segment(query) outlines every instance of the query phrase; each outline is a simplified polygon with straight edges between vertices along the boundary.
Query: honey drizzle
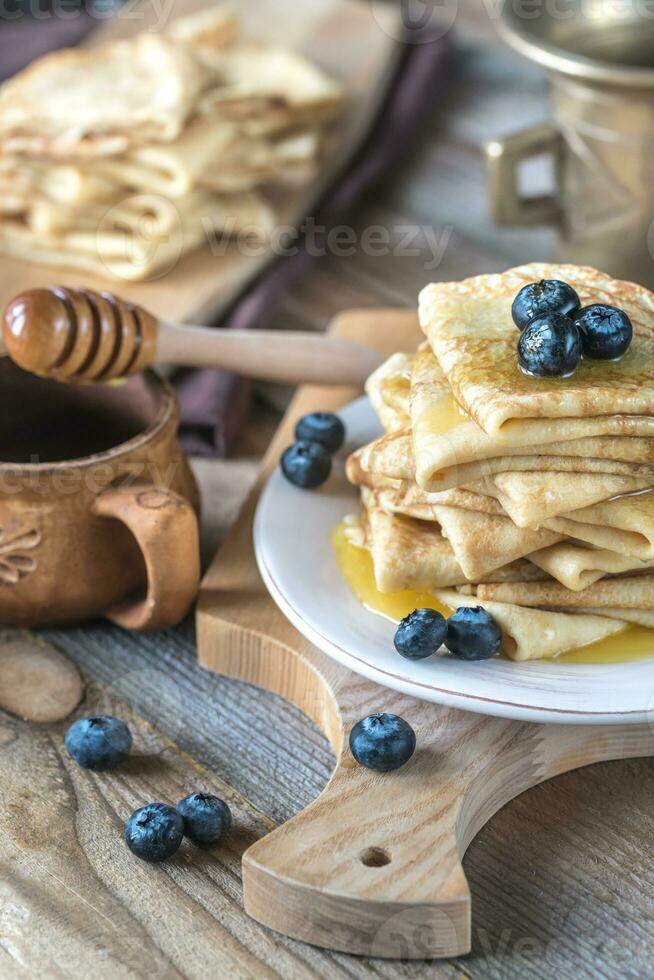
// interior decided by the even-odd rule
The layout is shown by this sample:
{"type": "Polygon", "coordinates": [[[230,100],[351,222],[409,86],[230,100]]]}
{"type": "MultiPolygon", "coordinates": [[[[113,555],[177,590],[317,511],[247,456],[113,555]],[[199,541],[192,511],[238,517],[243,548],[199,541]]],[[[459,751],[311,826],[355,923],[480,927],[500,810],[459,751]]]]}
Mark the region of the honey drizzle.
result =
{"type": "MultiPolygon", "coordinates": [[[[417,608],[433,608],[448,617],[452,611],[426,592],[405,591],[389,594],[380,593],[376,585],[372,557],[367,549],[356,546],[348,540],[344,524],[339,524],[332,533],[332,543],[342,576],[353,593],[366,609],[396,623],[417,608]]],[[[562,654],[556,658],[557,662],[588,664],[620,663],[654,658],[654,630],[642,626],[626,625],[622,631],[612,636],[562,654]]],[[[474,605],[475,599],[471,596],[470,602],[474,605]]]]}

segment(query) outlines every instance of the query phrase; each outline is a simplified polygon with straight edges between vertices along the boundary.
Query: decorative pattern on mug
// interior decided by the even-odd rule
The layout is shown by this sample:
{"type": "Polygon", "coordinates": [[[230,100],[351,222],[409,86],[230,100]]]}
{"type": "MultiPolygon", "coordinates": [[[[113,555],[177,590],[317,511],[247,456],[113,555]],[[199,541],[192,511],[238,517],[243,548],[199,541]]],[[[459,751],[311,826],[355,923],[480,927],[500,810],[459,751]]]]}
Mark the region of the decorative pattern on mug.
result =
{"type": "Polygon", "coordinates": [[[34,557],[26,553],[37,548],[41,542],[41,533],[37,530],[21,531],[8,536],[4,529],[0,528],[0,583],[7,585],[15,585],[23,578],[36,570],[37,563],[34,557]]]}

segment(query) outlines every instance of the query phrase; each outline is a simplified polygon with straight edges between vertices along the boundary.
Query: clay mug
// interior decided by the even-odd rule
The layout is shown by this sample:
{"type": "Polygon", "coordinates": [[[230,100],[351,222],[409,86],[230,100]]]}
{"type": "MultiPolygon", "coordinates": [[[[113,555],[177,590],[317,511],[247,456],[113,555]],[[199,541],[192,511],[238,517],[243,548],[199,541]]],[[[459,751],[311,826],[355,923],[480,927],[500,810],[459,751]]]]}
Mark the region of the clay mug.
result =
{"type": "Polygon", "coordinates": [[[199,580],[198,497],[195,481],[177,440],[178,408],[173,390],[150,371],[119,385],[68,386],[26,374],[4,357],[0,362],[0,624],[27,626],[74,623],[102,616],[121,626],[142,631],[169,627],[185,616],[197,593],[199,580]]]}
{"type": "Polygon", "coordinates": [[[595,266],[617,277],[654,284],[654,183],[651,178],[651,162],[654,151],[654,5],[650,2],[603,0],[505,0],[498,26],[508,45],[547,69],[553,121],[522,132],[493,140],[486,148],[491,206],[496,222],[506,225],[551,225],[558,229],[557,259],[595,266]],[[555,190],[542,196],[523,196],[519,189],[520,166],[525,160],[548,154],[554,162],[555,190]]]}

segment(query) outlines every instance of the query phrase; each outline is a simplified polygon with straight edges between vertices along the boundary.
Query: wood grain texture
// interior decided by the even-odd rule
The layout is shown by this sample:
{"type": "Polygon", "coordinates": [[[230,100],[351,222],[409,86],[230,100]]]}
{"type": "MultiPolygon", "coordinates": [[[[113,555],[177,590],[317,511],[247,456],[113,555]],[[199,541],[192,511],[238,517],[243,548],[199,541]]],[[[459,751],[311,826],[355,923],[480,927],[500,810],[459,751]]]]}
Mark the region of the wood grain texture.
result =
{"type": "MultiPolygon", "coordinates": [[[[336,753],[337,765],[327,787],[311,806],[247,851],[243,860],[245,910],[260,922],[283,933],[326,948],[364,955],[416,959],[467,954],[471,945],[471,903],[461,859],[474,835],[505,803],[528,788],[565,771],[599,761],[654,754],[654,731],[651,726],[597,727],[582,730],[567,726],[524,724],[446,709],[396,694],[351,673],[316,650],[285,620],[268,595],[257,570],[252,539],[252,523],[260,490],[290,438],[297,418],[313,409],[338,410],[353,394],[345,389],[302,389],[296,395],[265,457],[259,481],[203,582],[197,612],[198,657],[205,667],[256,684],[293,701],[322,728],[336,753]],[[413,759],[398,772],[379,776],[356,765],[346,744],[350,729],[362,716],[379,710],[397,713],[416,730],[418,749],[413,759]]],[[[342,314],[333,326],[334,334],[373,346],[383,354],[415,349],[420,334],[413,311],[373,310],[342,314]]]]}
{"type": "MultiPolygon", "coordinates": [[[[75,946],[81,956],[61,962],[59,950],[68,930],[75,933],[103,883],[92,875],[86,879],[76,919],[58,916],[60,886],[49,878],[46,843],[35,862],[24,847],[19,877],[14,882],[5,854],[5,833],[0,838],[0,977],[115,978],[120,955],[141,943],[146,955],[132,968],[131,977],[227,977],[225,950],[241,949],[243,958],[230,973],[235,977],[282,977],[286,980],[549,980],[572,977],[576,980],[639,980],[652,976],[654,864],[652,860],[654,769],[650,759],[605,763],[573,771],[526,792],[501,809],[470,844],[463,863],[474,906],[471,955],[453,960],[407,962],[332,954],[267,931],[243,913],[238,858],[213,865],[211,882],[195,870],[181,878],[157,870],[156,881],[167,878],[169,944],[157,943],[161,928],[141,905],[152,896],[147,877],[130,878],[131,865],[118,865],[114,919],[94,942],[96,916],[75,946]],[[194,910],[208,926],[200,955],[183,960],[188,947],[179,933],[191,928],[194,910]]],[[[481,147],[487,138],[541,121],[546,115],[543,76],[536,68],[496,44],[489,4],[463,0],[458,4],[456,76],[446,99],[436,92],[420,138],[407,149],[406,163],[351,216],[355,229],[381,224],[398,241],[397,226],[453,228],[443,259],[435,271],[422,268],[429,249],[423,237],[424,256],[397,255],[375,261],[363,254],[321,259],[282,305],[274,321],[283,328],[322,329],[337,312],[348,307],[414,304],[418,289],[432,278],[454,278],[511,266],[527,257],[548,259],[550,232],[494,229],[487,211],[481,147]]],[[[260,837],[315,799],[333,769],[333,756],[323,736],[297,707],[253,686],[205,671],[197,663],[193,629],[189,623],[164,634],[135,636],[103,623],[47,634],[80,668],[100,705],[146,719],[145,730],[157,732],[167,746],[167,766],[121,783],[125,810],[135,807],[149,795],[167,799],[169,767],[190,791],[205,777],[212,788],[226,784],[258,814],[252,837],[260,837]]],[[[208,557],[224,536],[255,479],[260,456],[276,423],[276,415],[259,402],[231,460],[197,460],[195,467],[204,498],[203,549],[208,557]]],[[[15,772],[0,795],[4,829],[12,820],[13,792],[29,790],[31,805],[47,792],[50,771],[60,772],[59,763],[35,767],[44,742],[35,740],[25,754],[34,755],[30,778],[15,772]]],[[[111,817],[93,830],[101,840],[121,832],[95,776],[82,778],[79,799],[94,795],[98,814],[104,805],[111,817]]],[[[18,723],[0,712],[0,762],[18,723]]],[[[87,859],[80,848],[68,868],[72,876],[87,859]]],[[[266,398],[285,405],[286,391],[266,389],[266,398]]],[[[56,849],[59,834],[48,827],[49,846],[56,849]]],[[[75,819],[75,799],[60,823],[75,819]]],[[[279,28],[293,31],[293,18],[279,28]]],[[[248,9],[266,9],[262,0],[248,9]]]]}

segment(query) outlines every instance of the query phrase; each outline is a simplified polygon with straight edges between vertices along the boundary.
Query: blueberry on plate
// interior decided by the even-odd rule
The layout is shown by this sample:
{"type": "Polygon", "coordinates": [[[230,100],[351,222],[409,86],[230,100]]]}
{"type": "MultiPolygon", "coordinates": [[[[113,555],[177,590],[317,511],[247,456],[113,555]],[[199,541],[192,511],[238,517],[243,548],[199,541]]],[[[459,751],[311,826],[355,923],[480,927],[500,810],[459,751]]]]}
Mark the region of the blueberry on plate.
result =
{"type": "Polygon", "coordinates": [[[332,465],[331,456],[325,447],[319,443],[303,440],[295,443],[286,449],[281,458],[281,465],[282,471],[287,480],[294,485],[303,489],[314,489],[323,484],[328,478],[331,472],[332,465]]]}
{"type": "Polygon", "coordinates": [[[306,415],[299,420],[295,429],[295,438],[300,441],[316,441],[325,447],[329,453],[335,453],[341,448],[345,440],[345,428],[343,423],[337,415],[327,412],[315,412],[306,415]]]}
{"type": "Polygon", "coordinates": [[[396,651],[402,656],[411,660],[417,660],[426,658],[434,654],[444,642],[447,631],[447,623],[444,617],[437,611],[429,608],[415,609],[399,623],[395,636],[394,643],[396,651]]]}
{"type": "Polygon", "coordinates": [[[517,293],[512,305],[512,315],[514,322],[519,329],[523,330],[531,320],[538,316],[555,313],[566,315],[575,314],[581,305],[578,294],[570,285],[560,280],[541,280],[525,286],[517,293]]]}
{"type": "Polygon", "coordinates": [[[359,764],[374,771],[385,772],[397,769],[406,763],[414,753],[416,745],[415,733],[411,726],[399,716],[389,713],[381,713],[367,716],[355,724],[350,733],[349,743],[352,754],[359,764]]]}
{"type": "Polygon", "coordinates": [[[462,659],[472,661],[489,659],[498,651],[501,640],[501,632],[496,620],[482,607],[461,607],[454,612],[447,622],[447,636],[445,640],[445,646],[453,655],[462,659]]]}
{"type": "Polygon", "coordinates": [[[103,771],[115,768],[128,756],[132,743],[132,737],[128,726],[122,721],[112,716],[102,715],[79,719],[70,726],[65,737],[65,745],[69,754],[78,765],[84,768],[96,771],[103,771]]]}
{"type": "Polygon", "coordinates": [[[582,344],[579,330],[569,317],[558,314],[551,314],[533,319],[521,333],[518,343],[518,355],[520,367],[528,374],[540,377],[566,377],[571,375],[578,365],[582,354],[582,344]]]}
{"type": "Polygon", "coordinates": [[[214,795],[205,793],[193,793],[180,801],[176,809],[183,819],[185,835],[198,846],[216,844],[231,827],[231,812],[226,803],[214,795]]]}
{"type": "Polygon", "coordinates": [[[576,314],[574,322],[580,332],[584,356],[592,359],[611,360],[619,358],[627,351],[632,340],[633,330],[630,319],[626,313],[618,308],[599,303],[586,306],[576,314]]]}
{"type": "Polygon", "coordinates": [[[159,862],[172,856],[179,849],[184,833],[184,822],[177,810],[167,804],[157,802],[147,804],[134,812],[127,822],[124,835],[127,846],[138,857],[149,862],[159,862]]]}

